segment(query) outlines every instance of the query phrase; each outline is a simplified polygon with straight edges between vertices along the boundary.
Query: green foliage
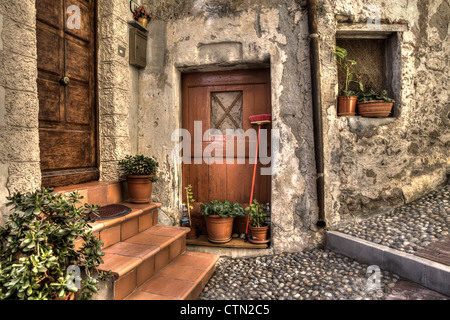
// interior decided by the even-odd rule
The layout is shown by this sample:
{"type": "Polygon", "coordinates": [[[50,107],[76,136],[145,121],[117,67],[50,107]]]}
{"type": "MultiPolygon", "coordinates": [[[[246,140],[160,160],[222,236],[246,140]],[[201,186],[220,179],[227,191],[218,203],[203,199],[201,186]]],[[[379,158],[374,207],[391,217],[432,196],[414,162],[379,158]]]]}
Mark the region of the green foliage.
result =
{"type": "Polygon", "coordinates": [[[248,207],[245,208],[246,213],[249,214],[249,222],[251,226],[256,227],[262,227],[266,224],[267,216],[266,212],[267,208],[265,205],[261,204],[255,199],[254,199],[252,204],[248,207]]]}
{"type": "Polygon", "coordinates": [[[191,204],[195,202],[195,200],[193,197],[192,189],[192,185],[187,185],[189,186],[185,187],[186,193],[186,197],[187,201],[184,203],[188,209],[189,221],[191,224],[191,210],[193,210],[193,206],[191,204]]]}
{"type": "MultiPolygon", "coordinates": [[[[119,167],[125,175],[154,175],[157,173],[159,164],[155,159],[141,155],[134,155],[136,156],[127,155],[123,160],[119,161],[119,167]]],[[[149,180],[156,183],[157,177],[153,177],[149,180]]]]}
{"type": "Polygon", "coordinates": [[[240,216],[244,216],[245,214],[243,207],[237,202],[232,204],[227,200],[223,201],[213,200],[209,203],[199,205],[202,212],[204,216],[213,215],[218,215],[224,218],[240,216]]]}
{"type": "Polygon", "coordinates": [[[353,80],[355,73],[352,69],[357,63],[355,60],[347,59],[348,54],[347,50],[338,46],[335,46],[335,50],[333,51],[336,61],[338,65],[346,74],[345,90],[344,88],[342,93],[346,96],[354,96],[357,94],[353,91],[349,90],[350,83],[353,82],[359,84],[360,91],[364,91],[363,85],[361,82],[353,80]]]}
{"type": "Polygon", "coordinates": [[[13,210],[7,219],[5,227],[0,227],[0,300],[6,299],[45,300],[58,298],[63,299],[68,293],[79,291],[73,285],[74,280],[73,275],[66,272],[69,266],[78,266],[85,274],[81,282],[81,288],[78,295],[78,299],[90,299],[98,290],[98,279],[107,278],[107,274],[101,273],[96,277],[91,275],[102,262],[102,242],[94,236],[89,226],[90,214],[98,214],[99,207],[87,204],[77,207],[83,197],[76,193],[72,193],[66,196],[52,192],[52,189],[44,189],[25,194],[17,193],[8,198],[7,206],[13,206],[13,210]],[[83,239],[84,243],[81,248],[76,249],[74,243],[75,239],[83,239]]]}
{"type": "Polygon", "coordinates": [[[368,101],[375,100],[383,100],[386,102],[393,102],[395,101],[387,96],[387,92],[386,90],[382,90],[381,93],[378,93],[373,90],[374,89],[369,89],[371,90],[367,93],[364,93],[364,90],[358,93],[358,102],[368,101]]]}

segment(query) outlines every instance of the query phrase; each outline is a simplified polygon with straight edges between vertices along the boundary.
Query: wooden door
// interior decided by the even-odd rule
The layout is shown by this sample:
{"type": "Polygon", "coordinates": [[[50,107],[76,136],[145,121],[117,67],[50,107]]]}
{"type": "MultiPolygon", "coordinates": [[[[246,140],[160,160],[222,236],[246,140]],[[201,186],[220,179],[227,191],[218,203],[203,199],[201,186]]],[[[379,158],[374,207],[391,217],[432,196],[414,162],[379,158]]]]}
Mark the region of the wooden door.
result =
{"type": "Polygon", "coordinates": [[[37,80],[39,104],[39,129],[42,184],[43,188],[49,186],[53,187],[81,183],[98,179],[97,155],[96,86],[96,58],[95,17],[96,6],[94,0],[38,0],[36,6],[38,79],[37,80]]]}
{"type": "MultiPolygon", "coordinates": [[[[184,74],[182,79],[183,89],[183,128],[188,130],[191,135],[191,164],[183,163],[183,186],[192,185],[193,196],[197,203],[196,208],[198,212],[198,204],[215,200],[227,200],[247,205],[250,199],[254,164],[254,159],[250,152],[250,148],[256,148],[257,126],[250,123],[248,116],[262,114],[271,114],[270,91],[270,74],[268,69],[184,74]],[[223,147],[222,155],[227,156],[226,148],[234,148],[234,159],[224,159],[222,164],[210,163],[212,158],[216,156],[215,152],[211,153],[212,157],[205,157],[205,150],[215,150],[214,145],[223,147]],[[234,129],[239,126],[244,132],[251,128],[255,129],[254,136],[234,135],[234,143],[226,144],[225,128],[234,129]],[[202,121],[202,147],[195,151],[194,140],[194,121],[202,121]],[[245,156],[238,158],[237,141],[245,138],[245,156]],[[222,134],[213,134],[203,138],[205,131],[212,128],[221,130],[222,134]],[[202,157],[201,163],[195,164],[195,160],[199,161],[202,157]]],[[[270,202],[271,182],[271,176],[260,174],[261,163],[258,158],[258,163],[254,193],[254,198],[265,204],[270,202]]],[[[267,150],[260,153],[270,155],[270,133],[271,125],[266,125],[268,141],[267,150]]],[[[270,163],[263,166],[270,167],[270,163]]]]}

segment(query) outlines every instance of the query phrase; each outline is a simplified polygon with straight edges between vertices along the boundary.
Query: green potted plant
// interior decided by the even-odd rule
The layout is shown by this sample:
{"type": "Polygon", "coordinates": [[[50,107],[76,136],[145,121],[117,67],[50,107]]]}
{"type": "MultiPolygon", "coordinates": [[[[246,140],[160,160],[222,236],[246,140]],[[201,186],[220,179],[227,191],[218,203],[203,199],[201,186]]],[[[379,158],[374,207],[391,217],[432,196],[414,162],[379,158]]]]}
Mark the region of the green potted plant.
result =
{"type": "Polygon", "coordinates": [[[345,87],[342,91],[342,94],[338,98],[338,116],[356,116],[356,104],[358,96],[354,91],[350,90],[350,84],[354,82],[359,84],[360,88],[362,88],[362,84],[360,82],[353,80],[355,73],[352,68],[358,63],[356,61],[347,58],[348,53],[347,50],[336,45],[333,52],[336,61],[338,65],[345,73],[345,87]]]}
{"type": "Polygon", "coordinates": [[[234,217],[244,214],[244,210],[239,203],[231,203],[227,200],[223,201],[213,200],[209,203],[201,204],[200,208],[205,218],[208,237],[208,241],[215,243],[225,243],[230,241],[232,237],[233,223],[234,217]]]}
{"type": "Polygon", "coordinates": [[[82,197],[77,193],[72,193],[66,196],[52,192],[52,189],[45,189],[26,194],[16,193],[11,197],[7,197],[10,202],[6,204],[14,208],[7,218],[5,226],[0,228],[0,300],[8,299],[13,300],[51,300],[62,299],[66,300],[81,299],[90,299],[98,290],[99,280],[105,280],[110,277],[109,273],[100,272],[96,269],[102,262],[102,243],[93,233],[89,224],[91,214],[98,214],[98,206],[91,206],[87,204],[80,206],[76,205],[82,197]],[[83,241],[81,246],[75,246],[74,241],[78,239],[83,241]],[[74,274],[69,270],[81,271],[74,274]]]}
{"type": "Polygon", "coordinates": [[[194,209],[192,205],[195,201],[193,197],[192,189],[192,185],[188,185],[185,189],[186,197],[186,202],[182,203],[186,206],[188,212],[189,222],[185,223],[181,226],[190,228],[190,232],[185,237],[189,239],[193,239],[197,238],[197,231],[195,226],[193,225],[191,211],[194,209]]]}
{"type": "Polygon", "coordinates": [[[395,101],[387,96],[387,91],[383,89],[380,93],[376,92],[371,88],[368,93],[365,93],[363,89],[358,95],[358,99],[357,104],[359,114],[364,117],[386,117],[390,115],[393,105],[395,101]]]}
{"type": "Polygon", "coordinates": [[[119,161],[119,167],[126,177],[130,202],[135,203],[148,203],[151,201],[152,187],[152,183],[157,181],[156,175],[159,164],[155,159],[141,155],[137,155],[133,156],[127,155],[123,160],[119,161]]]}
{"type": "Polygon", "coordinates": [[[249,215],[249,228],[250,232],[249,241],[255,243],[262,243],[267,242],[267,237],[269,226],[266,222],[267,218],[266,210],[267,210],[266,206],[259,203],[255,198],[252,203],[244,209],[249,215]]]}

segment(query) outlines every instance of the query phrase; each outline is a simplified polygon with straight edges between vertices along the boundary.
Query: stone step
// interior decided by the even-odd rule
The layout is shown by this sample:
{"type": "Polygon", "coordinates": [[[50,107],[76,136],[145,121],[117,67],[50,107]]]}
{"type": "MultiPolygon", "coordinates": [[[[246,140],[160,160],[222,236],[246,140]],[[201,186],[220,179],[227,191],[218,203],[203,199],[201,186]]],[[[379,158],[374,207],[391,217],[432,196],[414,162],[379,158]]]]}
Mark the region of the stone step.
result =
{"type": "Polygon", "coordinates": [[[113,285],[110,292],[106,294],[109,299],[122,300],[136,289],[147,281],[168,264],[185,251],[186,245],[186,240],[185,235],[189,232],[189,228],[164,226],[156,225],[122,241],[118,242],[103,249],[104,254],[103,263],[99,267],[99,271],[111,271],[113,276],[113,285]]]}
{"type": "Polygon", "coordinates": [[[376,265],[380,268],[417,283],[423,286],[444,294],[450,296],[450,266],[426,259],[378,244],[343,233],[335,231],[327,231],[327,247],[333,251],[366,264],[372,265],[376,265]]]}
{"type": "Polygon", "coordinates": [[[194,252],[184,252],[165,267],[158,272],[147,282],[138,288],[130,295],[125,300],[195,300],[200,294],[214,272],[216,262],[220,258],[216,255],[194,252]]]}

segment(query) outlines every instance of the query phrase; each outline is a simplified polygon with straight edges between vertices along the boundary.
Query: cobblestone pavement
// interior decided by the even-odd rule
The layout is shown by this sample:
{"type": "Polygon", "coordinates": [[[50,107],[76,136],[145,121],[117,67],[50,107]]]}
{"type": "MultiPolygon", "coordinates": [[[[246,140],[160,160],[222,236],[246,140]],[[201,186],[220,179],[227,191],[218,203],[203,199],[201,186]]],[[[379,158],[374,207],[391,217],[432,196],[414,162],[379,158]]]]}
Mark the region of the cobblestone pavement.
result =
{"type": "Polygon", "coordinates": [[[344,233],[408,253],[413,253],[435,241],[449,234],[450,220],[450,185],[447,184],[420,199],[384,214],[376,216],[352,225],[348,225],[336,230],[344,233]]]}
{"type": "MultiPolygon", "coordinates": [[[[238,259],[224,258],[219,259],[214,274],[199,297],[200,300],[344,300],[422,299],[450,299],[424,288],[419,290],[417,286],[401,279],[397,275],[381,270],[380,285],[378,289],[368,290],[369,275],[367,271],[368,266],[326,249],[317,249],[307,252],[291,253],[251,258],[242,258],[238,259]]],[[[373,217],[355,225],[337,230],[406,252],[413,252],[449,233],[449,211],[450,187],[447,185],[410,204],[401,207],[381,216],[373,217]]]]}

